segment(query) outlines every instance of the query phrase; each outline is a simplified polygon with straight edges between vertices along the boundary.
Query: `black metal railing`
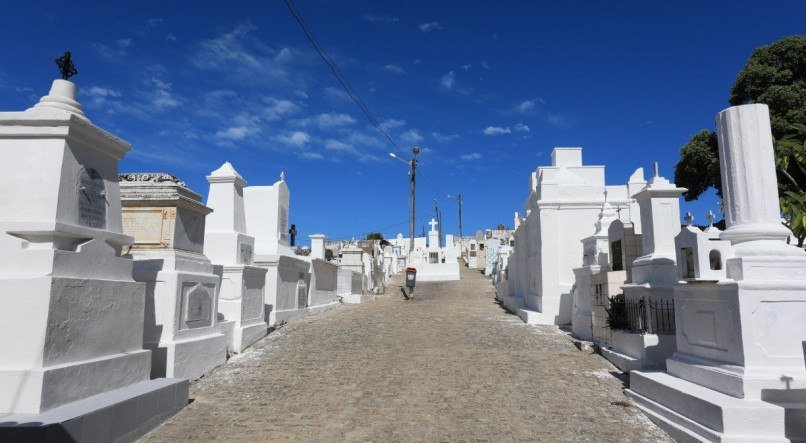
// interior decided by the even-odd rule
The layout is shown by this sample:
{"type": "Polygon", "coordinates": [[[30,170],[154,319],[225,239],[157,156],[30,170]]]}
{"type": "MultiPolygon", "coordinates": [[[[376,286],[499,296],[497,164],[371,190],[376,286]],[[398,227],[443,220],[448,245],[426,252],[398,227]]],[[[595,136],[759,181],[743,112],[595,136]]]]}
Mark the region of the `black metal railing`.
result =
{"type": "Polygon", "coordinates": [[[667,334],[675,334],[674,304],[673,300],[647,300],[643,298],[636,300],[625,300],[624,296],[620,294],[612,299],[608,311],[608,326],[614,330],[624,330],[632,333],[667,334]]]}

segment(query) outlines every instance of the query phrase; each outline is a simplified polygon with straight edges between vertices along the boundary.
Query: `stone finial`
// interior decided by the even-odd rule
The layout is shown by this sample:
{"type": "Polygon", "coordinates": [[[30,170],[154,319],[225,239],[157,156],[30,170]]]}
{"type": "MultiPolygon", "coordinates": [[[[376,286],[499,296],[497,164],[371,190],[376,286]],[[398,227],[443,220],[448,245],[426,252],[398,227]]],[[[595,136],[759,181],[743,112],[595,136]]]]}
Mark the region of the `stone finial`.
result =
{"type": "Polygon", "coordinates": [[[694,216],[691,214],[692,213],[687,211],[684,218],[685,219],[687,226],[691,227],[694,220],[694,216]]]}
{"type": "Polygon", "coordinates": [[[656,160],[653,165],[654,169],[654,177],[657,178],[659,177],[659,164],[656,160]]]}
{"type": "Polygon", "coordinates": [[[714,215],[713,211],[709,210],[709,211],[706,218],[708,219],[709,223],[709,228],[713,227],[714,220],[715,218],[715,213],[714,215]]]}
{"type": "Polygon", "coordinates": [[[280,176],[280,181],[285,181],[285,175],[284,171],[281,171],[280,176]]]}
{"type": "Polygon", "coordinates": [[[226,161],[223,165],[206,177],[209,183],[218,182],[234,182],[242,187],[246,185],[246,182],[243,178],[234,168],[230,162],[226,161]]]}
{"type": "Polygon", "coordinates": [[[73,113],[83,117],[85,116],[82,105],[76,99],[76,85],[68,80],[58,79],[53,81],[49,94],[42,97],[38,103],[31,109],[52,108],[59,109],[73,113]]]}

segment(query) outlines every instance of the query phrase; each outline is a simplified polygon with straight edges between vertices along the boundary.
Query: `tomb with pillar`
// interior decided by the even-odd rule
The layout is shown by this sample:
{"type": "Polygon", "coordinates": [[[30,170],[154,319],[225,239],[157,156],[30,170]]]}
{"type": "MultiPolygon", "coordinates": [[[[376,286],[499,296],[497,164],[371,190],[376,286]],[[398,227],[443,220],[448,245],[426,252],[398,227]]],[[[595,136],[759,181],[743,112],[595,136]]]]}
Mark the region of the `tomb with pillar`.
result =
{"type": "MultiPolygon", "coordinates": [[[[728,108],[717,115],[718,144],[726,227],[716,243],[700,238],[678,237],[680,248],[692,248],[693,278],[684,277],[674,288],[676,339],[676,351],[666,362],[666,370],[658,372],[632,371],[630,378],[630,387],[626,392],[635,404],[678,441],[800,441],[806,439],[806,267],[806,251],[785,242],[791,232],[781,223],[776,172],[768,107],[761,103],[728,108]],[[719,241],[730,242],[730,252],[720,247],[719,241]]],[[[687,263],[678,263],[686,266],[683,276],[690,275],[687,263]]]]}
{"type": "MultiPolygon", "coordinates": [[[[0,417],[0,441],[45,441],[134,440],[188,404],[188,381],[183,379],[150,379],[152,352],[142,347],[146,286],[132,278],[132,259],[121,254],[124,247],[134,240],[123,233],[117,163],[132,149],[128,143],[90,122],[76,98],[76,85],[66,79],[54,80],[49,94],[24,112],[0,112],[0,250],[0,417]]],[[[64,78],[69,77],[69,52],[60,58],[64,78]]]]}
{"type": "Polygon", "coordinates": [[[265,320],[271,325],[285,322],[308,315],[310,303],[311,273],[311,261],[302,256],[298,256],[290,245],[290,233],[296,234],[296,228],[289,230],[290,210],[290,191],[286,181],[285,173],[281,172],[280,179],[271,185],[250,186],[244,189],[247,232],[255,237],[255,264],[267,269],[265,300],[265,320]]]}
{"type": "Polygon", "coordinates": [[[204,254],[215,264],[221,265],[223,274],[221,279],[218,304],[218,311],[223,321],[235,321],[230,346],[232,352],[239,353],[267,334],[267,324],[265,320],[264,294],[266,286],[266,269],[254,264],[254,237],[247,235],[244,206],[244,187],[247,183],[229,162],[225,162],[222,166],[207,176],[210,187],[206,205],[214,211],[207,216],[204,233],[204,254]]]}
{"type": "Polygon", "coordinates": [[[152,350],[152,377],[179,377],[195,380],[226,361],[228,343],[218,324],[218,294],[219,276],[214,273],[212,262],[203,254],[204,242],[205,218],[212,211],[201,202],[201,196],[191,190],[174,176],[163,173],[120,173],[123,233],[134,238],[134,243],[128,247],[128,255],[134,259],[133,274],[135,280],[146,284],[146,296],[143,341],[146,349],[152,350]]]}
{"type": "MultiPolygon", "coordinates": [[[[673,288],[678,282],[676,261],[675,236],[681,231],[679,198],[685,190],[659,175],[657,162],[654,176],[643,189],[634,196],[639,206],[642,231],[642,255],[633,261],[630,280],[622,286],[624,300],[622,305],[613,307],[613,312],[620,312],[621,324],[613,327],[609,347],[602,348],[602,355],[623,371],[638,369],[663,369],[666,360],[675,350],[673,288]]],[[[620,248],[631,246],[625,243],[620,248]]]]}
{"type": "MultiPolygon", "coordinates": [[[[421,282],[436,281],[454,281],[460,279],[460,272],[458,260],[445,260],[446,248],[440,247],[440,234],[438,229],[436,220],[432,219],[429,223],[430,227],[428,234],[428,245],[424,250],[418,249],[413,252],[410,256],[410,262],[409,266],[417,269],[417,281],[421,282]]],[[[451,255],[455,249],[451,247],[451,255]]]]}

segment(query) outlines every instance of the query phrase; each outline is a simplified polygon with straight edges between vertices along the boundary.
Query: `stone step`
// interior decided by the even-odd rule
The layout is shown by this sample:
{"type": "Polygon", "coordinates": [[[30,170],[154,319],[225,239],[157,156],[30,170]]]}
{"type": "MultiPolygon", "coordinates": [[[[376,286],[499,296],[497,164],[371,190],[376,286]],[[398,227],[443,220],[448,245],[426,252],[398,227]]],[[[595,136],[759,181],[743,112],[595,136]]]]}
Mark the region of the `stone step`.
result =
{"type": "Polygon", "coordinates": [[[727,441],[736,442],[771,441],[790,442],[785,433],[786,423],[786,411],[784,407],[760,401],[744,400],[726,395],[678,378],[663,372],[650,372],[632,371],[630,379],[630,388],[625,392],[651,419],[679,441],[727,441]]]}

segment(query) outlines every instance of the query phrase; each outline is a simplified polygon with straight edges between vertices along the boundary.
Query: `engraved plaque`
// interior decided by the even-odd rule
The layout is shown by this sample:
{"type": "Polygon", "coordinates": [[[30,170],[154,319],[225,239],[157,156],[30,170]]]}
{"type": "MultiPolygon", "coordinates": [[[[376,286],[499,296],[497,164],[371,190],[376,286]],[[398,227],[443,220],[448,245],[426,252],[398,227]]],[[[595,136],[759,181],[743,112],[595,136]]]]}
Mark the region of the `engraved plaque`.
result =
{"type": "Polygon", "coordinates": [[[244,276],[242,296],[242,319],[254,319],[264,316],[264,280],[257,276],[244,276]]]}
{"type": "Polygon", "coordinates": [[[288,209],[282,206],[279,209],[279,225],[278,230],[279,228],[280,239],[283,241],[287,241],[288,221],[288,209]]]}
{"type": "Polygon", "coordinates": [[[185,328],[189,329],[208,326],[212,325],[212,303],[211,294],[214,287],[207,287],[204,285],[191,282],[183,283],[183,301],[184,313],[183,318],[185,328]]]}
{"type": "Polygon", "coordinates": [[[300,281],[298,284],[297,288],[298,310],[307,306],[307,287],[304,281],[300,281]]]}
{"type": "Polygon", "coordinates": [[[83,168],[79,175],[77,186],[77,219],[79,225],[92,228],[101,229],[106,229],[106,208],[107,204],[104,180],[98,171],[92,168],[83,168]]]}
{"type": "Polygon", "coordinates": [[[239,248],[240,250],[240,264],[253,264],[253,252],[252,245],[245,243],[241,243],[239,248]]]}
{"type": "Polygon", "coordinates": [[[166,247],[170,245],[170,224],[173,213],[172,209],[154,208],[123,208],[122,215],[122,225],[124,234],[134,237],[135,241],[135,246],[141,245],[158,246],[166,247]]]}

